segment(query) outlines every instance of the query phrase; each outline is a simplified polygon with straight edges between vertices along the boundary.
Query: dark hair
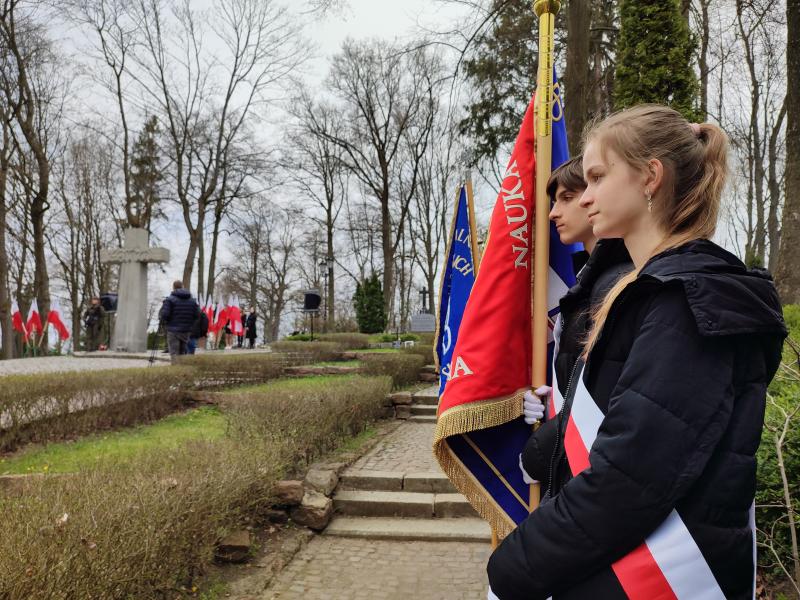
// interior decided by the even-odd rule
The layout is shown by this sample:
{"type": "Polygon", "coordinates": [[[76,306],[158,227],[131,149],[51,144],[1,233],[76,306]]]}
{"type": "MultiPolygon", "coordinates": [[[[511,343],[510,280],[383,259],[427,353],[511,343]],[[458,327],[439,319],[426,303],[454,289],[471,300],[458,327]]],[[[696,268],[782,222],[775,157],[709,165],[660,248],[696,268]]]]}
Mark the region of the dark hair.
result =
{"type": "Polygon", "coordinates": [[[578,155],[568,160],[553,171],[547,183],[546,190],[551,202],[555,202],[555,197],[558,187],[562,186],[568,190],[573,191],[579,191],[585,189],[587,186],[583,177],[582,162],[582,155],[578,155]]]}
{"type": "Polygon", "coordinates": [[[182,289],[184,286],[182,281],[180,280],[175,280],[173,283],[173,289],[175,290],[182,289]]]}

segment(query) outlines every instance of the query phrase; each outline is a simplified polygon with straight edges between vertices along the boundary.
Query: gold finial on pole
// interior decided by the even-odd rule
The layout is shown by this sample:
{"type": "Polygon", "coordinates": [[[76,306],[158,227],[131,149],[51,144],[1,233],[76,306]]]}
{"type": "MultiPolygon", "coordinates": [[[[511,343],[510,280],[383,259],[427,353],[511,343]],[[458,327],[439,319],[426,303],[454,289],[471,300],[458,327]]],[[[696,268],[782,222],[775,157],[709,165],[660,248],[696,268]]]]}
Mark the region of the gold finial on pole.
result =
{"type": "MultiPolygon", "coordinates": [[[[548,322],[547,285],[549,270],[549,216],[550,205],[546,187],[551,172],[552,144],[552,111],[553,101],[554,35],[555,17],[562,4],[557,0],[534,0],[533,9],[539,20],[539,42],[536,105],[536,155],[534,244],[532,278],[532,385],[534,389],[547,383],[547,362],[548,322]]],[[[530,486],[530,511],[538,507],[540,496],[539,484],[530,486]]]]}

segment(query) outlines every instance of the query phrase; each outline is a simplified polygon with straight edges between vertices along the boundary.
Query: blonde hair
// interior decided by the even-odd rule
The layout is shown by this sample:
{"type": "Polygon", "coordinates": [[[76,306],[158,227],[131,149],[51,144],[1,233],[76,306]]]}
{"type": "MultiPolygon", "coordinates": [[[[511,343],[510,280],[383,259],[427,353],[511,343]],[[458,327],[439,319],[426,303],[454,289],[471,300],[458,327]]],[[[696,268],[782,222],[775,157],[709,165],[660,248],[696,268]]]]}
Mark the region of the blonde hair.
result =
{"type": "MultiPolygon", "coordinates": [[[[664,172],[661,186],[652,198],[652,215],[666,235],[665,239],[655,248],[651,256],[694,239],[707,239],[712,237],[716,228],[722,193],[727,175],[728,137],[722,129],[711,123],[691,124],[675,110],[662,105],[641,105],[613,114],[590,128],[584,136],[584,149],[589,141],[599,141],[602,155],[611,149],[635,170],[647,170],[649,161],[656,159],[662,163],[664,172]]],[[[599,337],[611,307],[622,291],[638,277],[641,266],[621,278],[593,313],[593,324],[582,353],[585,360],[599,337]]]]}

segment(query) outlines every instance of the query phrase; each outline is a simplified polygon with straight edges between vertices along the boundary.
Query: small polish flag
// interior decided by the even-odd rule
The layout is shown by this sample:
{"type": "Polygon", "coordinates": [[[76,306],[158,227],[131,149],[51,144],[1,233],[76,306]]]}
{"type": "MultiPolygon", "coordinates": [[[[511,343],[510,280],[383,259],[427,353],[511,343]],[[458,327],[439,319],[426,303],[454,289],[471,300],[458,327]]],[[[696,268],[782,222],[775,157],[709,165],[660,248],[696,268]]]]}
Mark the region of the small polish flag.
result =
{"type": "Polygon", "coordinates": [[[14,330],[20,333],[24,336],[25,341],[29,340],[28,339],[28,333],[29,333],[22,315],[17,302],[12,300],[11,314],[12,312],[12,325],[14,330]]]}
{"type": "Polygon", "coordinates": [[[57,299],[54,299],[47,317],[47,324],[53,326],[59,334],[59,338],[63,341],[69,338],[70,334],[62,318],[60,305],[57,299]]]}
{"type": "Polygon", "coordinates": [[[28,313],[26,325],[28,332],[40,334],[43,332],[43,325],[39,311],[37,299],[34,298],[28,313]]]}

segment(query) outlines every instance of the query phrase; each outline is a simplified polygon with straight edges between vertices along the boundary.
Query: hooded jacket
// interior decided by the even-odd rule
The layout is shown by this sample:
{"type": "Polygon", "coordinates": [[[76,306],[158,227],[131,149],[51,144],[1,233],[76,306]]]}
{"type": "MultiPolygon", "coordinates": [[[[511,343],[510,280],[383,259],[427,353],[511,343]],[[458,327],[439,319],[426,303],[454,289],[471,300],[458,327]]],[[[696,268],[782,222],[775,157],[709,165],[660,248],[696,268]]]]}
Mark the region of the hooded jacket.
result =
{"type": "Polygon", "coordinates": [[[158,317],[166,324],[166,328],[168,332],[179,333],[190,333],[198,316],[199,306],[187,289],[176,289],[164,301],[158,317]]]}
{"type": "Polygon", "coordinates": [[[488,561],[490,587],[501,600],[652,598],[656,597],[752,599],[755,573],[755,543],[752,519],[756,480],[756,452],[762,432],[767,386],[778,368],[785,331],[780,304],[770,276],[763,270],[748,270],[736,257],[707,240],[694,240],[649,259],[637,278],[616,299],[578,383],[598,417],[586,462],[549,502],[544,503],[502,542],[488,561]],[[622,577],[620,567],[639,560],[656,569],[633,571],[633,580],[622,577]]]}

